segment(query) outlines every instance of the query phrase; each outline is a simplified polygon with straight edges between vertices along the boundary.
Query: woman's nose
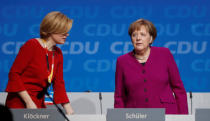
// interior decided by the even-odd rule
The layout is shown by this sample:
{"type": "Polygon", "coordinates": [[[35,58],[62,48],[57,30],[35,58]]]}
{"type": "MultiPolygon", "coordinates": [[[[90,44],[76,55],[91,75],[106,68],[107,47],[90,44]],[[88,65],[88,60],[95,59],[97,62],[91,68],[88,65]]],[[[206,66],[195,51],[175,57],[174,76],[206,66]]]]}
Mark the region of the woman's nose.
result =
{"type": "Polygon", "coordinates": [[[141,39],[141,35],[137,35],[136,39],[139,40],[141,39]]]}

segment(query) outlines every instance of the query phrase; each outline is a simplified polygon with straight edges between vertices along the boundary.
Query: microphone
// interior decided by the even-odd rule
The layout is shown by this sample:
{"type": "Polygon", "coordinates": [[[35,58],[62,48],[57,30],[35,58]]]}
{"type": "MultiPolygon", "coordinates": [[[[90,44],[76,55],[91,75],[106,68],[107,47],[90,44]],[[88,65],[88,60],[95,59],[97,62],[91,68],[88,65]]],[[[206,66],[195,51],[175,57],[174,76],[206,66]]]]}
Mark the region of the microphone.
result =
{"type": "Polygon", "coordinates": [[[49,94],[47,90],[50,85],[49,81],[48,83],[47,81],[47,86],[43,88],[43,90],[37,94],[37,98],[39,99],[44,98],[42,97],[46,94],[48,97],[53,103],[56,107],[56,108],[61,115],[68,121],[70,121],[66,116],[65,114],[59,106],[57,105],[49,94]]]}
{"type": "Polygon", "coordinates": [[[87,93],[93,92],[91,90],[87,90],[84,92],[89,92],[87,93]]]}
{"type": "Polygon", "coordinates": [[[47,91],[46,90],[46,94],[56,107],[59,113],[68,121],[70,121],[66,116],[64,112],[62,110],[54,101],[47,91]]]}
{"type": "Polygon", "coordinates": [[[99,92],[99,96],[100,104],[101,116],[102,114],[102,94],[103,93],[99,92]]]}
{"type": "Polygon", "coordinates": [[[190,95],[191,105],[191,116],[193,112],[193,106],[192,103],[193,105],[192,97],[193,99],[192,92],[193,91],[190,91],[190,95]]]}

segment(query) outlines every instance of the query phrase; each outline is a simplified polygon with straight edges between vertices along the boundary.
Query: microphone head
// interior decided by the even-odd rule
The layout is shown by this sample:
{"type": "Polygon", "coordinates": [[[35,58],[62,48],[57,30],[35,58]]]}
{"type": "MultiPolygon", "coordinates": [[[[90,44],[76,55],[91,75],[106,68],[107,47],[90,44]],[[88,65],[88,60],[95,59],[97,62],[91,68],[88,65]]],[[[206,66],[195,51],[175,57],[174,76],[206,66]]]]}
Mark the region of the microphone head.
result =
{"type": "Polygon", "coordinates": [[[50,85],[50,83],[47,83],[47,86],[43,88],[44,89],[37,94],[37,98],[40,99],[44,97],[45,95],[46,93],[47,95],[47,90],[50,85]]]}
{"type": "Polygon", "coordinates": [[[37,98],[39,99],[43,98],[43,97],[45,94],[46,90],[44,89],[37,94],[37,98]]]}
{"type": "Polygon", "coordinates": [[[99,99],[102,100],[102,95],[100,91],[99,94],[99,99]]]}
{"type": "Polygon", "coordinates": [[[190,98],[192,98],[192,91],[190,91],[190,98]]]}
{"type": "Polygon", "coordinates": [[[86,90],[85,92],[89,92],[88,93],[93,91],[89,90],[86,90]]]}

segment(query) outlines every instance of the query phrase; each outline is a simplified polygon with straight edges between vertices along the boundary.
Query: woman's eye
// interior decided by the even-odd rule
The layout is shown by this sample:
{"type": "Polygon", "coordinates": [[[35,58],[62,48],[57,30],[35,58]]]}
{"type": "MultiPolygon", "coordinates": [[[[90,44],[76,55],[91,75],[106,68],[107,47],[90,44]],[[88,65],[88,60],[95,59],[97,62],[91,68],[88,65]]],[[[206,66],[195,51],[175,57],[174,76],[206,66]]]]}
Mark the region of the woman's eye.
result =
{"type": "Polygon", "coordinates": [[[132,37],[137,37],[137,34],[132,34],[132,37]]]}

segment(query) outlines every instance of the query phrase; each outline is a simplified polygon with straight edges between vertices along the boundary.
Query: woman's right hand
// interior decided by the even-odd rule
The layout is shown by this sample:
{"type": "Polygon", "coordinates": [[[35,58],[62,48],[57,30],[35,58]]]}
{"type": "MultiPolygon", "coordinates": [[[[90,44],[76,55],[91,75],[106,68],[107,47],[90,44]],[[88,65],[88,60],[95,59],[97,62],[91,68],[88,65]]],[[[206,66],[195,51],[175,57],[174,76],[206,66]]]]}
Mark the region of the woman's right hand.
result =
{"type": "Polygon", "coordinates": [[[22,91],[18,92],[18,93],[22,99],[25,103],[26,104],[26,108],[31,109],[37,109],[37,107],[33,100],[32,100],[30,96],[26,90],[22,91]]]}

